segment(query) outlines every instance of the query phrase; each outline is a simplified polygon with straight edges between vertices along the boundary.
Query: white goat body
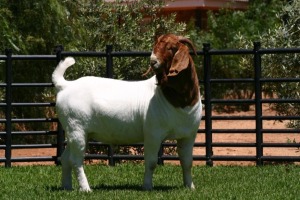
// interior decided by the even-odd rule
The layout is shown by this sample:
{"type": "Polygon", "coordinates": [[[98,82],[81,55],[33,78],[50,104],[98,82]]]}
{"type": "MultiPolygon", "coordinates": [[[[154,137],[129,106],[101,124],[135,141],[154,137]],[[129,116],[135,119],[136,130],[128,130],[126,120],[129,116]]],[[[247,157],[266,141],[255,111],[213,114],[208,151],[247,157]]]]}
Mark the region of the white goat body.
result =
{"type": "Polygon", "coordinates": [[[85,77],[72,81],[66,81],[63,76],[65,70],[76,62],[71,56],[60,62],[53,74],[52,78],[57,90],[56,108],[61,124],[66,132],[67,142],[67,146],[62,156],[62,165],[63,169],[62,178],[62,184],[64,189],[72,189],[71,173],[72,167],[75,170],[81,191],[91,191],[83,169],[83,162],[86,145],[88,139],[93,139],[110,144],[128,144],[140,142],[144,142],[145,152],[145,167],[144,188],[148,190],[152,189],[152,176],[157,160],[157,155],[161,142],[166,139],[176,139],[178,143],[178,151],[183,169],[184,184],[190,188],[194,188],[191,175],[192,150],[198,127],[200,122],[202,106],[200,99],[195,105],[182,108],[173,106],[165,97],[160,86],[157,85],[157,81],[155,76],[147,80],[141,81],[125,81],[94,77],[85,77]]]}
{"type": "MultiPolygon", "coordinates": [[[[86,137],[94,139],[110,144],[128,144],[144,141],[144,133],[148,132],[152,133],[155,138],[160,141],[164,139],[177,139],[184,138],[190,134],[191,130],[195,131],[195,127],[198,128],[199,122],[196,115],[199,115],[199,105],[182,109],[173,107],[164,97],[161,90],[156,84],[156,80],[154,76],[146,81],[137,81],[133,82],[94,77],[84,77],[75,81],[65,82],[62,90],[58,92],[56,104],[60,121],[66,129],[68,138],[72,136],[67,133],[76,128],[81,130],[84,138],[86,137]]],[[[56,85],[60,86],[59,81],[56,85]]],[[[60,65],[64,65],[63,61],[60,65]]]]}

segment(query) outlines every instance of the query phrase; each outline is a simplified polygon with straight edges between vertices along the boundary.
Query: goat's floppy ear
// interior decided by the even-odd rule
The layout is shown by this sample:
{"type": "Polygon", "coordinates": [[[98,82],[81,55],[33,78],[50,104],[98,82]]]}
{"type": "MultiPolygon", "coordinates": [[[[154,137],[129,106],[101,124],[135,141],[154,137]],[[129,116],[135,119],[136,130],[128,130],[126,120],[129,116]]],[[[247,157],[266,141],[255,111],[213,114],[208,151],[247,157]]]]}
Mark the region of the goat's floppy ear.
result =
{"type": "Polygon", "coordinates": [[[189,48],[186,46],[182,44],[181,44],[179,49],[178,50],[175,54],[172,61],[171,67],[170,67],[168,76],[175,76],[180,73],[180,72],[188,67],[190,60],[189,52],[189,48]]]}

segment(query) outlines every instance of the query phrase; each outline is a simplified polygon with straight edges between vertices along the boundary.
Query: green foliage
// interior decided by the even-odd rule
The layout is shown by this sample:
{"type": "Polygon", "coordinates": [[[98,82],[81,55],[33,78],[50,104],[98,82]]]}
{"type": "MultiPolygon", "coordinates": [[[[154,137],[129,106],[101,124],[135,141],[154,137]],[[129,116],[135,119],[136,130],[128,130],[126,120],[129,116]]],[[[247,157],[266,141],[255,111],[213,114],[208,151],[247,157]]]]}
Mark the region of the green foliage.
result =
{"type": "MultiPolygon", "coordinates": [[[[246,12],[234,11],[223,11],[219,14],[215,15],[209,15],[211,32],[206,37],[211,40],[213,47],[230,48],[253,48],[252,42],[257,40],[262,42],[262,48],[287,48],[300,46],[300,3],[298,0],[290,1],[276,1],[253,1],[246,12]]],[[[300,61],[299,54],[269,54],[262,57],[263,77],[270,78],[299,78],[300,70],[300,61]]],[[[215,59],[212,67],[216,77],[220,74],[225,78],[234,77],[236,74],[239,77],[253,77],[252,60],[249,56],[244,56],[239,60],[233,57],[229,58],[228,57],[215,59]],[[229,68],[225,63],[231,63],[229,68]],[[229,74],[228,69],[231,69],[229,74]]],[[[284,99],[300,99],[299,86],[299,82],[284,82],[282,83],[263,84],[264,93],[271,97],[274,96],[284,99]]],[[[281,103],[272,105],[279,115],[285,115],[296,116],[300,115],[300,107],[299,103],[289,103],[287,104],[281,103]]],[[[228,90],[228,84],[219,90],[216,90],[216,95],[227,96],[233,94],[237,95],[239,90],[250,91],[251,97],[253,93],[253,89],[244,86],[236,87],[232,91],[228,90]]],[[[299,120],[292,120],[289,124],[290,127],[299,128],[299,120]]]]}
{"type": "Polygon", "coordinates": [[[85,171],[93,191],[91,193],[79,192],[78,189],[77,180],[73,176],[74,191],[64,191],[60,189],[61,167],[51,166],[32,166],[7,168],[1,167],[0,170],[1,177],[0,182],[0,194],[3,199],[20,199],[24,200],[29,199],[70,199],[74,200],[79,199],[120,199],[124,200],[129,199],[216,199],[298,199],[300,194],[299,187],[299,178],[300,168],[297,166],[275,166],[253,167],[226,167],[222,166],[214,167],[197,166],[193,167],[193,176],[196,190],[192,191],[183,187],[181,170],[180,166],[172,165],[166,165],[161,167],[157,167],[153,178],[154,188],[152,192],[143,191],[141,188],[144,170],[144,166],[140,164],[122,164],[115,167],[111,167],[103,165],[90,165],[85,167],[85,171]]]}
{"type": "MultiPolygon", "coordinates": [[[[219,12],[215,14],[211,12],[209,14],[208,28],[212,34],[210,35],[212,46],[219,49],[233,48],[237,48],[237,44],[239,40],[239,36],[241,35],[246,38],[250,41],[255,41],[259,39],[260,34],[267,32],[270,28],[274,28],[278,22],[275,16],[280,8],[281,10],[282,2],[277,0],[264,1],[258,0],[254,0],[249,2],[249,8],[244,11],[239,11],[224,9],[219,12]]],[[[244,44],[242,47],[245,48],[244,44]]]]}
{"type": "MultiPolygon", "coordinates": [[[[104,52],[107,45],[113,45],[113,51],[150,51],[152,47],[155,37],[160,34],[169,32],[182,34],[185,30],[185,24],[175,23],[175,16],[163,17],[156,15],[161,8],[163,1],[159,0],[155,1],[148,0],[134,1],[124,1],[118,0],[114,3],[108,3],[102,0],[96,0],[92,1],[84,0],[79,0],[75,1],[67,0],[65,2],[67,7],[72,11],[69,19],[75,26],[77,30],[76,38],[72,42],[73,50],[96,51],[104,52]]],[[[141,74],[146,71],[149,65],[149,58],[115,58],[114,63],[114,78],[131,80],[136,79],[142,79],[141,74]]],[[[99,67],[101,76],[105,76],[105,63],[100,60],[84,59],[79,64],[81,69],[76,69],[75,71],[80,71],[81,75],[94,74],[99,74],[99,67]]],[[[70,78],[76,78],[76,72],[72,77],[72,73],[70,78]]]]}
{"type": "Polygon", "coordinates": [[[1,10],[0,8],[1,16],[1,22],[4,26],[0,26],[0,31],[4,36],[4,40],[0,40],[0,47],[5,48],[12,48],[15,53],[22,54],[51,53],[55,44],[62,42],[67,43],[70,39],[71,32],[67,29],[66,12],[65,8],[61,5],[60,1],[54,0],[36,1],[26,0],[22,1],[14,0],[0,0],[1,10]]]}
{"type": "MultiPolygon", "coordinates": [[[[253,45],[252,42],[260,39],[260,35],[269,31],[269,29],[277,26],[278,20],[275,16],[281,6],[281,1],[277,1],[273,0],[269,1],[254,0],[249,2],[249,8],[244,11],[240,11],[225,9],[220,10],[218,13],[212,12],[208,12],[208,31],[200,31],[200,37],[194,34],[193,39],[197,44],[198,48],[204,42],[210,42],[213,49],[232,49],[241,48],[252,49],[253,45]]],[[[252,57],[245,55],[231,55],[229,56],[213,56],[212,67],[212,77],[228,79],[233,78],[254,78],[253,62],[252,57]]],[[[250,84],[231,83],[227,84],[215,84],[212,93],[213,98],[225,98],[240,99],[242,98],[249,99],[253,98],[254,92],[254,87],[250,84]]],[[[245,110],[249,110],[249,105],[237,105],[232,108],[231,106],[228,111],[239,109],[245,110]]]]}
{"type": "Polygon", "coordinates": [[[19,49],[18,44],[15,44],[20,42],[20,38],[16,32],[15,27],[14,29],[14,24],[10,23],[13,19],[12,13],[8,8],[4,6],[4,2],[0,2],[0,20],[1,24],[0,29],[0,33],[2,37],[0,42],[0,46],[1,50],[5,50],[3,49],[10,47],[6,45],[9,45],[14,49],[18,51],[19,49]]]}
{"type": "MultiPolygon", "coordinates": [[[[281,11],[276,15],[277,19],[281,21],[280,25],[266,33],[261,36],[261,40],[264,46],[272,48],[276,47],[279,48],[285,48],[300,47],[300,0],[294,0],[296,1],[291,1],[285,5],[281,11]]],[[[297,54],[265,55],[263,59],[264,63],[264,73],[266,77],[295,78],[300,78],[300,57],[299,53],[297,54]]],[[[273,84],[267,88],[268,90],[274,93],[278,98],[287,99],[300,99],[299,82],[284,82],[273,84]]],[[[287,104],[274,104],[274,107],[277,111],[279,115],[285,115],[300,116],[300,103],[289,103],[287,104]]],[[[300,128],[300,120],[292,120],[289,125],[294,128],[300,128]]]]}

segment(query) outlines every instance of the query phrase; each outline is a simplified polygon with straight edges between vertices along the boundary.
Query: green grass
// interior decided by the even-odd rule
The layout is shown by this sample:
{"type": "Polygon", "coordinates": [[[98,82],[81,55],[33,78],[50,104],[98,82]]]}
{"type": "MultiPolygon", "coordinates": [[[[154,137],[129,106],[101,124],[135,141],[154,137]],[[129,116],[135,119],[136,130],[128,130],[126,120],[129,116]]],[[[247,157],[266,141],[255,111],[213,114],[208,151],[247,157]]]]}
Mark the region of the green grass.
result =
{"type": "Polygon", "coordinates": [[[300,167],[295,165],[279,166],[249,167],[243,167],[239,166],[229,167],[221,166],[213,167],[197,166],[193,168],[194,181],[196,188],[195,192],[182,187],[181,169],[179,166],[167,165],[158,167],[155,172],[154,179],[154,190],[150,192],[142,191],[141,187],[143,176],[144,167],[140,164],[123,164],[115,167],[111,167],[102,165],[90,165],[85,167],[87,176],[93,191],[92,193],[85,193],[79,192],[77,182],[73,179],[75,191],[64,191],[60,189],[61,168],[54,166],[36,166],[16,167],[8,168],[0,167],[0,195],[1,199],[61,199],[123,199],[152,199],[247,199],[300,199],[300,167]]]}

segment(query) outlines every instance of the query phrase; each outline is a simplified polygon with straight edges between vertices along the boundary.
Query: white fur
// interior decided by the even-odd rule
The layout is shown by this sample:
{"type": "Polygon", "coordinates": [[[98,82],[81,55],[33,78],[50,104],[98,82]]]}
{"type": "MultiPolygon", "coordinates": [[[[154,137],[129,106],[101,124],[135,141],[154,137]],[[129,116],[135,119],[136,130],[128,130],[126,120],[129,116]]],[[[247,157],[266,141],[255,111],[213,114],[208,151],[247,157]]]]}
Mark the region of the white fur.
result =
{"type": "Polygon", "coordinates": [[[87,191],[91,190],[83,169],[83,162],[87,139],[92,138],[99,141],[110,144],[128,144],[144,142],[145,154],[145,164],[144,187],[147,191],[152,189],[152,180],[153,172],[157,162],[157,155],[162,141],[166,139],[176,139],[178,143],[178,152],[180,157],[183,170],[184,185],[190,188],[194,188],[191,175],[192,157],[192,151],[196,133],[200,123],[202,106],[200,101],[192,107],[178,108],[173,107],[165,98],[159,86],[156,85],[156,80],[155,76],[147,80],[130,82],[96,77],[85,77],[72,81],[67,81],[62,77],[67,68],[75,63],[73,58],[69,57],[59,63],[52,76],[53,82],[58,90],[56,105],[58,115],[63,127],[66,132],[67,142],[67,146],[62,156],[62,185],[64,189],[72,189],[71,169],[74,169],[79,182],[80,190],[87,191]]]}

